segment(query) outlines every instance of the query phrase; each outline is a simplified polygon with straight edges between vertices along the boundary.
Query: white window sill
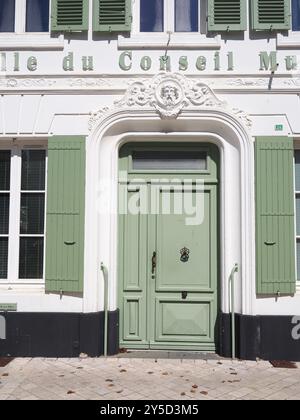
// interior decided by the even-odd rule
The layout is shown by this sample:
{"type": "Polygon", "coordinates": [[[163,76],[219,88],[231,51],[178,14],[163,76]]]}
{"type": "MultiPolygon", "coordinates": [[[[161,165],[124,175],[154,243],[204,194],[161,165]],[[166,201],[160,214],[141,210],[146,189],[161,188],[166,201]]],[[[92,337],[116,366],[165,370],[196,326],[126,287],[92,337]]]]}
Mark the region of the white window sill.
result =
{"type": "Polygon", "coordinates": [[[181,49],[221,49],[221,39],[220,35],[215,36],[210,38],[202,34],[171,34],[169,43],[169,35],[167,34],[139,33],[141,34],[136,34],[128,38],[121,36],[118,37],[118,49],[145,49],[149,50],[154,49],[166,49],[167,45],[170,50],[181,49]]]}
{"type": "Polygon", "coordinates": [[[15,294],[21,294],[23,293],[28,294],[28,292],[33,293],[45,294],[45,285],[44,283],[40,283],[32,284],[34,283],[22,284],[17,284],[19,283],[14,284],[12,283],[8,284],[0,283],[0,292],[2,296],[7,296],[15,294]]]}
{"type": "Polygon", "coordinates": [[[289,32],[289,35],[287,36],[282,35],[284,34],[278,33],[277,36],[277,47],[280,48],[296,48],[300,47],[300,31],[298,32],[289,32]]]}
{"type": "Polygon", "coordinates": [[[14,33],[0,33],[0,51],[9,50],[38,50],[42,49],[49,50],[58,50],[64,48],[64,36],[60,35],[57,37],[50,37],[50,33],[24,33],[20,34],[14,33]]]}

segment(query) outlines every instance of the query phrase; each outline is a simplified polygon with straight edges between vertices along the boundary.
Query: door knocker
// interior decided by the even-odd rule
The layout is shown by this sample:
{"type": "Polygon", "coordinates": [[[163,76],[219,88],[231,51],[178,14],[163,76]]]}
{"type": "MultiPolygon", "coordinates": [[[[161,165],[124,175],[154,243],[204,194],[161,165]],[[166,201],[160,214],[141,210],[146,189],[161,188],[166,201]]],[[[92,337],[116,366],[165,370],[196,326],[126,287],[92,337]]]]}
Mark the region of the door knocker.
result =
{"type": "Polygon", "coordinates": [[[184,248],[180,250],[180,256],[181,254],[180,261],[184,263],[188,262],[190,255],[190,250],[188,248],[184,247],[184,248]]]}

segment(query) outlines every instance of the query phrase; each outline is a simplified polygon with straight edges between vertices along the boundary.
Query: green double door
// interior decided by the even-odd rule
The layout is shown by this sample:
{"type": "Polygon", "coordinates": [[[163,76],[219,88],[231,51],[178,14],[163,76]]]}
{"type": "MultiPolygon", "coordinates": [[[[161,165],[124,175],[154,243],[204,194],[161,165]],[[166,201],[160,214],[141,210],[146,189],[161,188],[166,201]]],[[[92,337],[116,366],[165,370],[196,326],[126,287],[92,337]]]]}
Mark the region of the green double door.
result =
{"type": "Polygon", "coordinates": [[[218,149],[210,144],[174,146],[151,143],[147,145],[133,144],[124,146],[120,152],[119,168],[121,172],[119,186],[119,269],[120,347],[140,349],[165,349],[214,351],[215,347],[215,329],[218,303],[218,149]]]}

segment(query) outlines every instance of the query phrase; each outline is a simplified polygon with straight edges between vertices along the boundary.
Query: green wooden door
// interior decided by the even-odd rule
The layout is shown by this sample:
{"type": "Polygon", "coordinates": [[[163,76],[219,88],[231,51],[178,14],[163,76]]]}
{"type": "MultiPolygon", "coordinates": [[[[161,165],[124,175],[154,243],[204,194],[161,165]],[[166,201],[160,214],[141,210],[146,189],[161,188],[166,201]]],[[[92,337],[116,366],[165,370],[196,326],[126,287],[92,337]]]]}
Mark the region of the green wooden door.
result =
{"type": "Polygon", "coordinates": [[[154,144],[150,146],[128,145],[120,152],[120,169],[127,172],[127,180],[120,182],[119,203],[127,203],[127,214],[120,215],[119,232],[119,293],[120,319],[120,346],[130,348],[179,349],[215,350],[215,327],[217,314],[218,256],[217,208],[218,194],[218,150],[213,145],[185,145],[184,148],[154,144]],[[174,166],[172,170],[167,158],[161,165],[155,157],[156,152],[164,157],[164,153],[172,157],[174,151],[174,166]],[[137,156],[141,156],[141,162],[134,168],[134,156],[138,148],[137,156]],[[185,163],[180,162],[179,156],[183,156],[185,163]],[[185,169],[190,163],[193,170],[185,169]],[[151,169],[151,158],[155,163],[151,169]],[[177,164],[179,169],[175,170],[177,164]]]}

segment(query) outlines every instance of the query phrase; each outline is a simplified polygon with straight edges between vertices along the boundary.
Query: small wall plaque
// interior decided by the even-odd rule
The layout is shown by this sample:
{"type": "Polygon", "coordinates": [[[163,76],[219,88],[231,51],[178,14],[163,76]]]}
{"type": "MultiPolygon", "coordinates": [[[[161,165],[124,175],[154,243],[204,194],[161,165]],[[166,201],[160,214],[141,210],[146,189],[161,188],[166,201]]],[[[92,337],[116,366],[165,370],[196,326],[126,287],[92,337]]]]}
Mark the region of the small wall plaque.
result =
{"type": "Polygon", "coordinates": [[[275,125],[275,131],[283,131],[284,128],[282,124],[279,124],[275,125]]]}
{"type": "Polygon", "coordinates": [[[17,303],[0,303],[0,312],[4,312],[17,311],[17,303]]]}

